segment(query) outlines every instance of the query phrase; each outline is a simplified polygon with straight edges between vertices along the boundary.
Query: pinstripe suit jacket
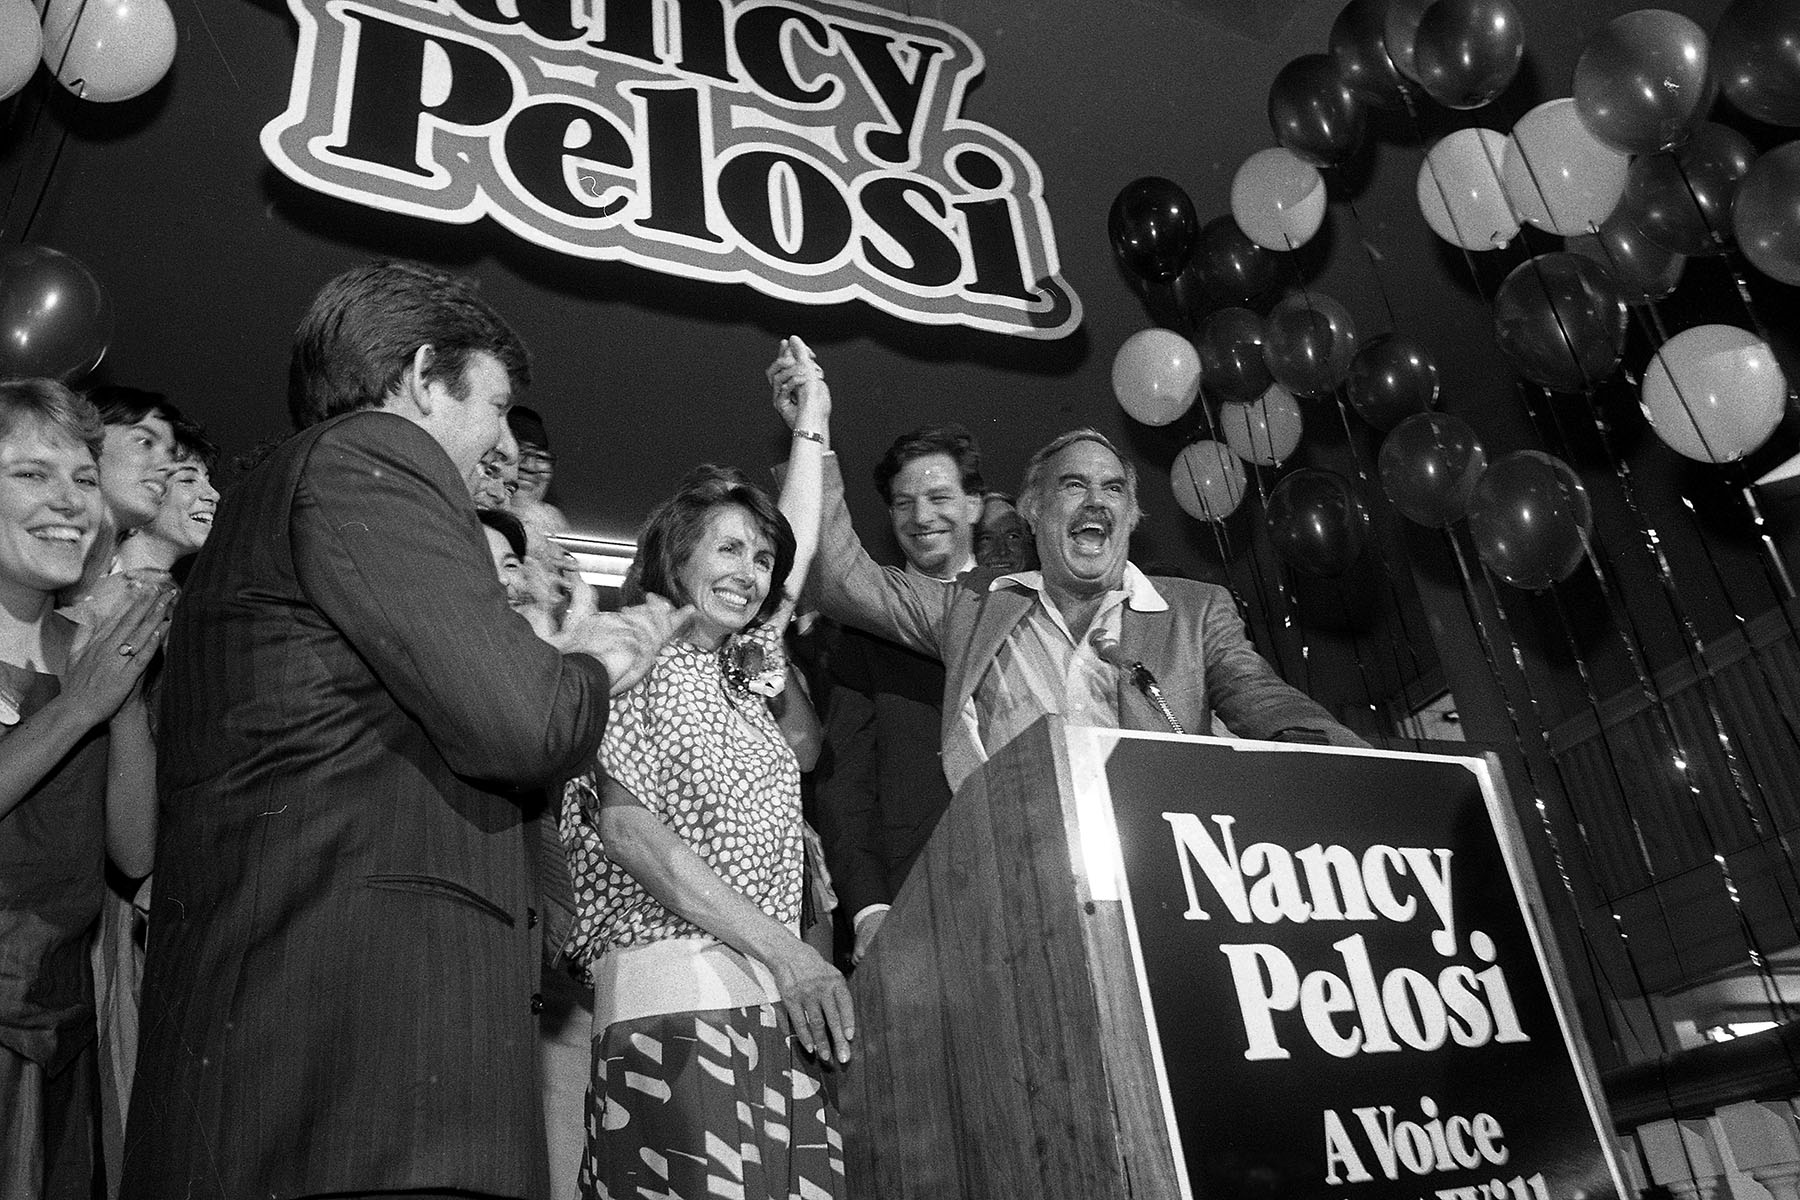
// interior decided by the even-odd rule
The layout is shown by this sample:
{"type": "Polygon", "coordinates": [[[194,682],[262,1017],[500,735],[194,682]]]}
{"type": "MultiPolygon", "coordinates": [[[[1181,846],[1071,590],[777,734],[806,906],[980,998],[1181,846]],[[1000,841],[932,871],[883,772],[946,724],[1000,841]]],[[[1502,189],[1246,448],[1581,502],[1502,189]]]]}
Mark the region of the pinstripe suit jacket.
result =
{"type": "Polygon", "coordinates": [[[528,823],[514,788],[545,784],[589,760],[605,724],[609,679],[596,659],[556,654],[505,606],[470,500],[449,458],[421,428],[394,414],[359,411],[297,434],[227,496],[178,607],[170,638],[161,727],[161,822],[137,1074],[122,1191],[129,1200],[199,1196],[223,1200],[396,1189],[452,1189],[533,1198],[546,1192],[532,997],[538,961],[528,823]]]}
{"type": "MultiPolygon", "coordinates": [[[[876,564],[864,550],[851,527],[835,455],[828,455],[820,546],[813,578],[819,607],[826,615],[940,659],[946,668],[942,723],[944,772],[953,792],[980,764],[953,729],[1000,648],[1037,601],[1033,590],[1015,586],[990,587],[1003,571],[977,568],[948,586],[876,564]]],[[[1148,665],[1185,731],[1209,734],[1214,711],[1238,736],[1267,739],[1288,730],[1307,730],[1336,745],[1363,746],[1367,744],[1331,717],[1322,706],[1282,680],[1250,644],[1229,592],[1214,584],[1159,577],[1153,582],[1170,606],[1167,612],[1140,612],[1128,607],[1121,614],[1120,646],[1125,657],[1148,665]]],[[[1166,720],[1119,672],[1118,709],[1121,728],[1169,732],[1166,720]]]]}

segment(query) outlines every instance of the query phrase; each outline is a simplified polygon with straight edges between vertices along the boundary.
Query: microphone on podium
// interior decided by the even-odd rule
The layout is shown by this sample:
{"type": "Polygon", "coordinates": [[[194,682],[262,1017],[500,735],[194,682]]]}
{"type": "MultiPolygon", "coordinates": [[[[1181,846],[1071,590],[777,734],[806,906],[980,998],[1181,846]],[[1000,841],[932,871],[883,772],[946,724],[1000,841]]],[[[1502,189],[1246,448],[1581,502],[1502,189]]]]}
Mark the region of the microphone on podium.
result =
{"type": "Polygon", "coordinates": [[[1097,628],[1087,639],[1100,659],[1126,673],[1131,682],[1153,705],[1176,734],[1186,733],[1170,708],[1152,673],[1143,662],[1130,659],[1125,655],[1119,642],[1097,628]]]}

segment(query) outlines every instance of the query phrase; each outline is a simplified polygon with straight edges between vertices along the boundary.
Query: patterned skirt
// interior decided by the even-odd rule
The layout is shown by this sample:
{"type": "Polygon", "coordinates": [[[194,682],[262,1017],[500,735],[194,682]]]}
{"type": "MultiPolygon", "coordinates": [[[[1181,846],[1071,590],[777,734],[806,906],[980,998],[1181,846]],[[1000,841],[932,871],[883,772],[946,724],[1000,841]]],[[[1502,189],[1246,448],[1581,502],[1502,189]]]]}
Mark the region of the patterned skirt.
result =
{"type": "Polygon", "coordinates": [[[587,1151],[581,1167],[580,1187],[583,1200],[709,1200],[729,1196],[748,1200],[836,1200],[844,1195],[844,1163],[835,1105],[818,1066],[783,1029],[772,1005],[658,1015],[612,1023],[594,1039],[594,1072],[587,1103],[587,1151]]]}

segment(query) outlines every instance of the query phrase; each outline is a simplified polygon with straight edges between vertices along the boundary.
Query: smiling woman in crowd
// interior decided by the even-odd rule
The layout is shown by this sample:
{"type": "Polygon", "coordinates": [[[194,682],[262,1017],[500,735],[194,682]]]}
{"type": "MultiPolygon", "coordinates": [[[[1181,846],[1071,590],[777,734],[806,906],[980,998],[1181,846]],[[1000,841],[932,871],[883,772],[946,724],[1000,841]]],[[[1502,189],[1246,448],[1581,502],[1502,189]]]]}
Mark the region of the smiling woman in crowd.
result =
{"type": "Polygon", "coordinates": [[[121,571],[152,569],[166,572],[200,549],[211,530],[220,497],[210,478],[217,458],[217,449],[192,422],[181,420],[173,423],[174,462],[164,470],[164,494],[156,515],[149,522],[130,533],[119,547],[118,566],[121,571]]]}
{"type": "Polygon", "coordinates": [[[87,1195],[95,1172],[91,1152],[97,1112],[94,999],[86,946],[101,909],[106,858],[131,877],[148,874],[154,853],[155,815],[152,751],[141,687],[143,669],[165,633],[172,593],[160,586],[135,583],[104,618],[83,629],[53,610],[57,592],[75,583],[104,524],[99,463],[101,424],[92,406],[50,380],[0,382],[0,949],[0,1196],[87,1195]]]}

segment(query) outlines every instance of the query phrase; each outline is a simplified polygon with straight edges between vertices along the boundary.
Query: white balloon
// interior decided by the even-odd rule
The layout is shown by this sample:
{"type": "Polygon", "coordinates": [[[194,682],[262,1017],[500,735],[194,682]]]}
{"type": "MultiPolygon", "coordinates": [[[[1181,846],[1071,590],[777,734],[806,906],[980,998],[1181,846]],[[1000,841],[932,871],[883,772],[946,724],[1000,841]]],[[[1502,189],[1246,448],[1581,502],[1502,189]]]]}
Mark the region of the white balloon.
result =
{"type": "Polygon", "coordinates": [[[139,96],[159,83],[173,63],[177,42],[175,20],[165,0],[51,0],[44,15],[42,59],[65,87],[82,99],[100,102],[118,102],[139,96]]]}
{"type": "Polygon", "coordinates": [[[1249,402],[1228,401],[1221,405],[1219,424],[1227,444],[1237,457],[1248,463],[1266,466],[1277,466],[1293,454],[1301,439],[1303,424],[1301,409],[1292,392],[1278,382],[1270,386],[1257,400],[1249,402]]]}
{"type": "Polygon", "coordinates": [[[1419,171],[1416,188],[1418,205],[1432,231],[1445,240],[1468,250],[1489,250],[1507,246],[1519,232],[1520,220],[1507,200],[1500,175],[1508,138],[1498,131],[1482,128],[1468,128],[1452,132],[1437,143],[1426,156],[1419,171]]]}
{"type": "Polygon", "coordinates": [[[1652,358],[1643,375],[1640,407],[1658,437],[1683,456],[1701,462],[1720,463],[1736,461],[1766,444],[1786,413],[1787,382],[1769,344],[1743,328],[1722,324],[1708,324],[1690,328],[1668,340],[1652,358]]]}
{"type": "Polygon", "coordinates": [[[1517,122],[1509,138],[1500,174],[1506,195],[1521,220],[1562,236],[1592,232],[1610,216],[1625,191],[1630,158],[1597,140],[1580,120],[1573,98],[1563,97],[1536,106],[1517,122]]]}
{"type": "Polygon", "coordinates": [[[1140,331],[1126,340],[1116,355],[1111,376],[1116,398],[1127,413],[1140,422],[1154,426],[1168,425],[1187,412],[1198,394],[1201,381],[1201,365],[1197,349],[1189,340],[1167,329],[1153,328],[1140,331]]]}
{"type": "Polygon", "coordinates": [[[1276,147],[1256,152],[1246,159],[1233,178],[1230,203],[1232,214],[1244,234],[1263,248],[1280,251],[1291,250],[1309,241],[1320,229],[1326,210],[1327,194],[1323,178],[1316,168],[1284,148],[1276,147]]]}
{"type": "Polygon", "coordinates": [[[1187,445],[1177,456],[1171,468],[1171,487],[1178,505],[1190,516],[1202,520],[1222,520],[1233,512],[1241,502],[1247,489],[1247,480],[1241,461],[1223,444],[1214,440],[1204,440],[1187,445]]]}
{"type": "Polygon", "coordinates": [[[0,0],[0,101],[8,98],[25,86],[35,72],[42,49],[42,32],[36,11],[27,0],[0,0]]]}

